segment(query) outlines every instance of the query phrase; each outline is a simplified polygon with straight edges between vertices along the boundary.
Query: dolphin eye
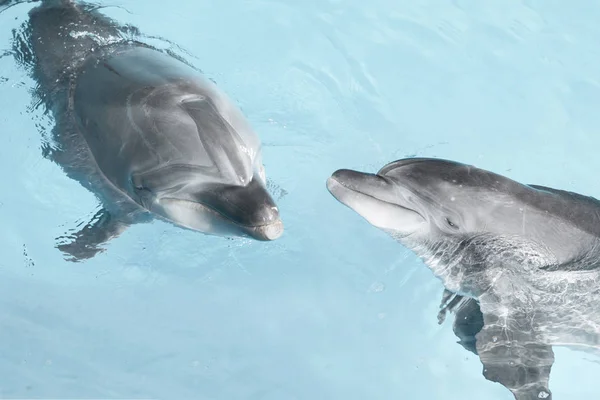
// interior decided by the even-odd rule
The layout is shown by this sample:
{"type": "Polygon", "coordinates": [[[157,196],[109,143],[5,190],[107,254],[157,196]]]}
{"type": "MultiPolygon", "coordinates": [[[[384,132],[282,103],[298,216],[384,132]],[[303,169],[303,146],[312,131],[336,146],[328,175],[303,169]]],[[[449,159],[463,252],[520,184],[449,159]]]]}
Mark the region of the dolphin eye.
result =
{"type": "Polygon", "coordinates": [[[458,226],[454,223],[447,217],[446,216],[445,220],[448,226],[449,226],[454,229],[458,229],[458,226]]]}

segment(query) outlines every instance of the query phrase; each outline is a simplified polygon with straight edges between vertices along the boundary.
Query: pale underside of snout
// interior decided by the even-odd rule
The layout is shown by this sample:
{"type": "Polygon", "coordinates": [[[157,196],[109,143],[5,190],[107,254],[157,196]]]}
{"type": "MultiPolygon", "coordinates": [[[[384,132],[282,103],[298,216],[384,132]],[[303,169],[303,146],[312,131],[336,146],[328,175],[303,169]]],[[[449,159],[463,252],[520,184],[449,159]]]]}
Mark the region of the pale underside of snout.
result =
{"type": "Polygon", "coordinates": [[[357,213],[374,226],[383,230],[409,235],[420,229],[426,221],[417,211],[410,208],[406,205],[392,200],[394,188],[392,183],[377,175],[367,174],[349,170],[337,170],[327,181],[327,189],[337,200],[357,213]]]}

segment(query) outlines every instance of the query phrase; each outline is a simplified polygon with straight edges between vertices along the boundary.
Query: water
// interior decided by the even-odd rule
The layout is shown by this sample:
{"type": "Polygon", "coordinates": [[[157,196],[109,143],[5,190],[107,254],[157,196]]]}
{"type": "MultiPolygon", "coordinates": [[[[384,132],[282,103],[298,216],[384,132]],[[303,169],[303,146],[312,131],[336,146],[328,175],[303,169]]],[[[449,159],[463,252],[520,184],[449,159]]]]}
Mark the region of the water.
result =
{"type": "MultiPolygon", "coordinates": [[[[34,107],[29,92],[33,83],[9,56],[0,58],[0,124],[2,128],[0,212],[0,350],[0,397],[10,398],[303,399],[511,399],[508,390],[483,378],[479,359],[454,342],[450,318],[439,327],[436,316],[443,286],[412,254],[335,201],[325,189],[325,178],[338,167],[375,171],[390,160],[412,155],[444,157],[478,165],[526,183],[537,183],[600,197],[598,139],[600,96],[600,4],[583,1],[425,1],[283,1],[175,2],[112,0],[104,12],[149,34],[169,39],[239,104],[263,140],[267,176],[286,193],[278,202],[287,228],[282,239],[269,243],[216,238],[182,230],[162,222],[134,226],[108,245],[108,251],[83,264],[66,263],[54,246],[54,239],[92,216],[98,205],[94,197],[41,155],[42,137],[52,122],[34,107]]],[[[595,399],[595,379],[600,371],[598,359],[580,352],[557,348],[550,384],[555,399],[595,399]]],[[[9,47],[10,32],[22,22],[30,5],[22,4],[0,14],[0,53],[9,47]]]]}

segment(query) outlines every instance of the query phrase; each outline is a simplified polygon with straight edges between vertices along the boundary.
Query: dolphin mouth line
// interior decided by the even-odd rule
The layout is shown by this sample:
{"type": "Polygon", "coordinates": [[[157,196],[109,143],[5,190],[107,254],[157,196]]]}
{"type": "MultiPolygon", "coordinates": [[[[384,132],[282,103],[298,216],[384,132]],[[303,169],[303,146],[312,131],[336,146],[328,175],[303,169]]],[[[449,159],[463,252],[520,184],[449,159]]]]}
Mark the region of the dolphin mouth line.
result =
{"type": "MultiPolygon", "coordinates": [[[[345,189],[350,191],[370,198],[382,203],[388,204],[388,205],[412,212],[418,214],[423,220],[427,220],[420,212],[415,209],[403,206],[399,204],[390,202],[377,197],[373,195],[350,187],[345,184],[332,176],[332,177],[328,178],[341,186],[345,189]]],[[[383,176],[377,175],[383,178],[383,176]]],[[[334,197],[338,197],[335,194],[334,197]]]]}
{"type": "Polygon", "coordinates": [[[238,226],[248,230],[254,230],[274,226],[281,223],[281,221],[279,218],[273,221],[260,224],[256,224],[250,225],[243,224],[236,221],[224,214],[206,204],[199,202],[176,198],[170,197],[163,197],[160,201],[168,201],[182,203],[190,205],[193,207],[199,207],[211,212],[216,215],[238,226]]]}

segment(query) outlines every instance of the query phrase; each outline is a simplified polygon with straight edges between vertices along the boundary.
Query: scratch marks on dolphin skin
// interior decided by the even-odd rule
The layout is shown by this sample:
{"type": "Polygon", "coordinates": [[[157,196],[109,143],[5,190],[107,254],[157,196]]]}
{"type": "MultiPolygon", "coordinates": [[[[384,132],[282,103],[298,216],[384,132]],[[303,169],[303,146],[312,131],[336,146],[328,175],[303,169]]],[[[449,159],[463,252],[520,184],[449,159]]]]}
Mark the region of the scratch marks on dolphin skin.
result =
{"type": "Polygon", "coordinates": [[[119,76],[121,76],[121,74],[116,70],[108,63],[107,62],[103,62],[103,66],[113,73],[119,76]]]}

